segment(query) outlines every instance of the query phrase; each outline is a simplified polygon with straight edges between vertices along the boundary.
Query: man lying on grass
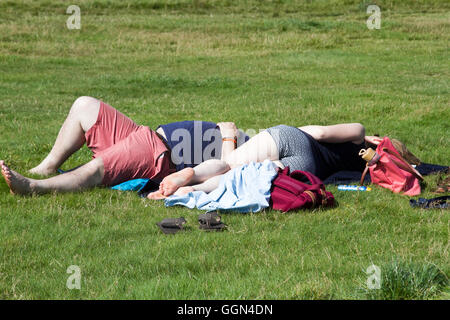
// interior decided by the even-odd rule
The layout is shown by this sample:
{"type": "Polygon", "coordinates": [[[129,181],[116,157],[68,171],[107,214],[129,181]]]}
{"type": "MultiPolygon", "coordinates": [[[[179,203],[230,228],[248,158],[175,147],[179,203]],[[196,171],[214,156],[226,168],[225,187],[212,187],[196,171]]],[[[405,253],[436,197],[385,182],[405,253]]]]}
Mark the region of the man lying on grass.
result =
{"type": "Polygon", "coordinates": [[[155,132],[148,127],[138,125],[117,110],[105,103],[92,97],[80,97],[74,103],[60,130],[53,147],[45,159],[37,166],[28,172],[44,176],[58,172],[56,171],[68,158],[85,144],[93,153],[93,160],[72,171],[45,179],[33,179],[25,177],[12,170],[0,159],[1,171],[12,193],[24,195],[74,191],[101,186],[112,186],[135,178],[147,178],[157,181],[178,170],[201,163],[205,154],[205,159],[220,156],[225,156],[235,148],[235,143],[249,139],[243,133],[238,131],[234,123],[228,122],[216,123],[196,121],[185,121],[159,126],[155,132]],[[180,145],[184,146],[183,155],[171,156],[170,148],[174,150],[182,137],[180,145]],[[192,139],[200,139],[199,143],[192,139]],[[239,139],[233,138],[239,135],[239,139]]]}

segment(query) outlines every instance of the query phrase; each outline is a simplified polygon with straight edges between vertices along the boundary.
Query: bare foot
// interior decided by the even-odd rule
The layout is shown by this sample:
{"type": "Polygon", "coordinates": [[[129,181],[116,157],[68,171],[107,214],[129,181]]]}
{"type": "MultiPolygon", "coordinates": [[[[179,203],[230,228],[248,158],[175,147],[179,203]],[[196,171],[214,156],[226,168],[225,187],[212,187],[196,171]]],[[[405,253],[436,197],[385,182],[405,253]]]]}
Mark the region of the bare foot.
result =
{"type": "Polygon", "coordinates": [[[148,199],[153,200],[161,200],[167,198],[167,197],[162,194],[161,190],[159,190],[148,194],[147,197],[148,199]]]}
{"type": "Polygon", "coordinates": [[[163,179],[160,185],[160,190],[164,196],[168,196],[173,194],[177,189],[184,186],[189,183],[194,174],[194,169],[189,167],[177,172],[172,174],[168,176],[163,179]]]}
{"type": "Polygon", "coordinates": [[[14,194],[28,195],[32,193],[33,191],[31,186],[32,180],[25,177],[12,170],[5,164],[3,160],[0,160],[1,172],[7,183],[10,189],[10,192],[14,194]]]}
{"type": "Polygon", "coordinates": [[[52,174],[57,172],[56,168],[54,164],[55,164],[50,155],[48,155],[39,165],[29,170],[28,172],[34,174],[45,176],[51,175],[52,174]]]}
{"type": "Polygon", "coordinates": [[[39,165],[29,170],[28,172],[32,174],[38,174],[36,175],[47,176],[57,172],[53,169],[50,169],[41,165],[39,165]]]}
{"type": "Polygon", "coordinates": [[[193,192],[196,190],[191,186],[186,186],[178,188],[178,190],[173,194],[175,195],[182,196],[187,194],[191,192],[193,192]]]}

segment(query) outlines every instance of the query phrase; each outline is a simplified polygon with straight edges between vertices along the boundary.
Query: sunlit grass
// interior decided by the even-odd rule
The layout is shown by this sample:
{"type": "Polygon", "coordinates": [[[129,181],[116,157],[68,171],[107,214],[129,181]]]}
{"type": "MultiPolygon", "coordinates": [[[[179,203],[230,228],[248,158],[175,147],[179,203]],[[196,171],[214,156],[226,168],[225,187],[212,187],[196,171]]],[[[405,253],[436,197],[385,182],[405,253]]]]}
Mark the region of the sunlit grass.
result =
{"type": "MultiPolygon", "coordinates": [[[[109,103],[139,123],[155,128],[159,124],[182,120],[234,121],[241,128],[258,130],[282,123],[292,125],[362,122],[369,132],[393,136],[405,142],[410,150],[425,162],[449,165],[449,64],[448,60],[449,6],[447,1],[378,1],[382,11],[382,30],[367,30],[365,1],[313,1],[235,2],[222,0],[208,1],[86,1],[76,1],[81,9],[82,30],[67,30],[66,5],[51,1],[0,1],[0,158],[22,173],[36,165],[48,153],[73,101],[79,96],[90,95],[109,103]]],[[[366,268],[374,263],[387,271],[392,261],[410,261],[420,266],[432,263],[444,274],[449,275],[448,231],[449,215],[443,210],[428,211],[409,208],[408,198],[376,187],[368,193],[341,192],[329,185],[339,203],[338,208],[283,214],[269,210],[255,214],[229,214],[222,216],[229,230],[221,233],[204,233],[197,228],[198,212],[180,208],[165,208],[162,203],[149,203],[134,195],[101,188],[82,193],[23,198],[11,196],[5,182],[0,182],[0,299],[96,298],[207,299],[367,299],[379,293],[360,290],[366,268]],[[189,230],[171,237],[162,234],[155,224],[164,218],[180,216],[187,218],[189,230]],[[81,266],[82,290],[66,289],[67,269],[71,264],[81,266]]],[[[437,290],[401,295],[379,294],[377,298],[446,298],[444,286],[437,290]]],[[[65,170],[90,160],[90,152],[84,147],[64,164],[65,170]]],[[[429,176],[422,197],[431,197],[437,177],[429,176]]]]}

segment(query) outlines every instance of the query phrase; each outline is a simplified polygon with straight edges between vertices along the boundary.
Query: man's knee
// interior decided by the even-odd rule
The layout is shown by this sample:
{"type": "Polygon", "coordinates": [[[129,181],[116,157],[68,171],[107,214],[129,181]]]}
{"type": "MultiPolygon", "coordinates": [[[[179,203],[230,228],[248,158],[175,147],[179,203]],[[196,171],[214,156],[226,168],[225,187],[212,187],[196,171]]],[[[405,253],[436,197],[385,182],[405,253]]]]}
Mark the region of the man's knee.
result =
{"type": "Polygon", "coordinates": [[[76,99],[73,104],[71,110],[71,112],[82,113],[88,112],[92,112],[92,109],[95,109],[99,107],[100,101],[92,97],[86,96],[81,96],[76,99]]]}
{"type": "Polygon", "coordinates": [[[84,132],[86,132],[94,125],[97,120],[98,115],[100,108],[100,101],[94,98],[86,96],[83,96],[76,99],[70,111],[70,113],[80,124],[84,132]]]}
{"type": "Polygon", "coordinates": [[[90,177],[90,183],[93,185],[100,185],[102,182],[105,174],[104,169],[104,164],[103,159],[100,157],[92,160],[85,165],[88,172],[88,176],[90,177]]]}

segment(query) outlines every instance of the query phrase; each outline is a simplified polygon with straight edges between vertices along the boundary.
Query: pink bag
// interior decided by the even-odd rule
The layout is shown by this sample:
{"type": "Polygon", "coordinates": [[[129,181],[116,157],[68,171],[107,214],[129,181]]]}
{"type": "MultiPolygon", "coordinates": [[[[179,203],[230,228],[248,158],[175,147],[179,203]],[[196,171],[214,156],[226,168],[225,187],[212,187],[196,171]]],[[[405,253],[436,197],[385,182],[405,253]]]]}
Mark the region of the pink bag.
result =
{"type": "Polygon", "coordinates": [[[279,171],[277,176],[272,183],[271,200],[271,205],[273,209],[285,212],[298,209],[307,208],[312,208],[322,206],[334,206],[334,197],[331,192],[327,192],[321,180],[312,174],[308,172],[297,170],[288,175],[289,169],[287,166],[284,170],[278,169],[279,171]],[[304,183],[299,180],[303,177],[306,177],[311,184],[304,183]]]}
{"type": "Polygon", "coordinates": [[[361,178],[360,184],[363,185],[365,175],[369,170],[372,183],[376,184],[391,190],[396,193],[402,193],[409,196],[415,196],[420,194],[421,190],[419,182],[423,180],[423,178],[418,171],[413,168],[397,151],[388,137],[384,137],[383,139],[377,147],[375,152],[370,148],[361,150],[359,154],[367,161],[366,169],[364,171],[361,178]]]}

